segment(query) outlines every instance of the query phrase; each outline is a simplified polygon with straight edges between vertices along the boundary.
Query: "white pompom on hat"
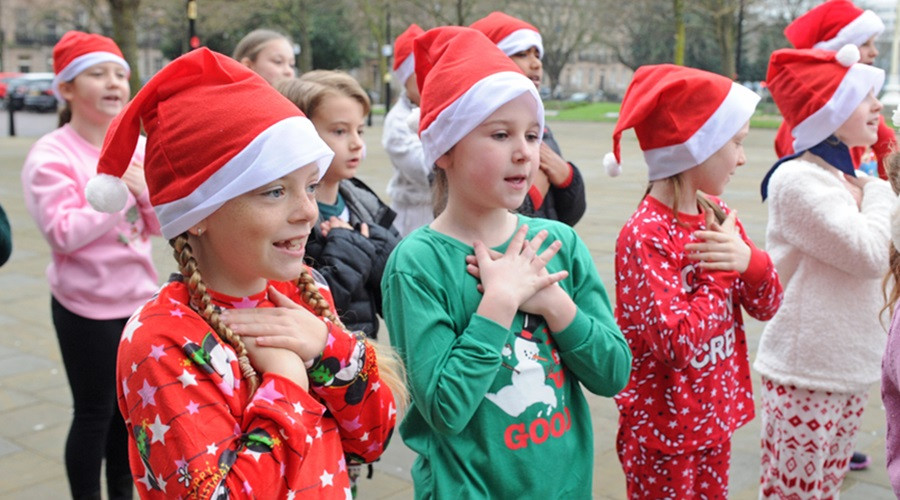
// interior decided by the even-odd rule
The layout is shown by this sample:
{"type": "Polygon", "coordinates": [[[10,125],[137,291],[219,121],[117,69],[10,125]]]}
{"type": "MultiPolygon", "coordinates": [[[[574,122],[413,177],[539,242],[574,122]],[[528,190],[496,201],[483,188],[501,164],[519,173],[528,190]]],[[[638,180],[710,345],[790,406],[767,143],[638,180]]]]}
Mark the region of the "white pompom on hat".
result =
{"type": "Polygon", "coordinates": [[[542,102],[534,85],[511,59],[504,54],[482,33],[473,29],[453,25],[431,29],[414,40],[417,82],[421,94],[419,133],[422,142],[425,164],[430,165],[503,105],[525,93],[533,97],[534,113],[541,132],[544,127],[544,111],[542,102]]]}
{"type": "Polygon", "coordinates": [[[621,137],[624,130],[634,128],[647,165],[651,181],[670,177],[700,164],[717,151],[739,131],[750,119],[760,98],[756,93],[720,75],[692,68],[667,64],[642,66],[636,71],[623,99],[618,120],[613,135],[613,152],[605,154],[603,162],[608,174],[614,177],[621,172],[621,137]]]}
{"type": "Polygon", "coordinates": [[[796,152],[801,152],[819,144],[835,132],[849,117],[870,92],[876,95],[880,92],[885,78],[884,70],[859,62],[859,49],[854,45],[846,45],[837,52],[818,49],[781,49],[772,53],[767,71],[766,84],[794,139],[792,148],[796,152]]]}
{"type": "Polygon", "coordinates": [[[153,77],[113,121],[106,135],[97,169],[98,176],[90,180],[86,188],[86,197],[95,209],[106,212],[115,212],[123,208],[127,193],[121,177],[128,167],[143,124],[147,137],[144,171],[150,199],[161,225],[163,236],[171,240],[207,217],[229,200],[276,180],[310,163],[316,163],[320,178],[329,166],[334,154],[319,136],[311,122],[299,110],[258,75],[230,57],[201,48],[175,59],[153,77]]]}

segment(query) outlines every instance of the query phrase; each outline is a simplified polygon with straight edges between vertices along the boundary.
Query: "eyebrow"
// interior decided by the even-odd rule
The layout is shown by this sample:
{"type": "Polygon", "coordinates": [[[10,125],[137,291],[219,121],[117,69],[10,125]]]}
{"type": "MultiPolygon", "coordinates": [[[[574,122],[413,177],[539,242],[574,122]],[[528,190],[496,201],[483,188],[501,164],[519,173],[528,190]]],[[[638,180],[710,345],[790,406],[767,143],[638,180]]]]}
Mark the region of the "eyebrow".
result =
{"type": "MultiPolygon", "coordinates": [[[[501,119],[495,119],[491,120],[487,120],[481,123],[480,127],[484,127],[496,125],[509,126],[511,125],[513,120],[501,119]]],[[[534,121],[529,124],[529,127],[539,127],[539,123],[536,121],[534,121]]]]}

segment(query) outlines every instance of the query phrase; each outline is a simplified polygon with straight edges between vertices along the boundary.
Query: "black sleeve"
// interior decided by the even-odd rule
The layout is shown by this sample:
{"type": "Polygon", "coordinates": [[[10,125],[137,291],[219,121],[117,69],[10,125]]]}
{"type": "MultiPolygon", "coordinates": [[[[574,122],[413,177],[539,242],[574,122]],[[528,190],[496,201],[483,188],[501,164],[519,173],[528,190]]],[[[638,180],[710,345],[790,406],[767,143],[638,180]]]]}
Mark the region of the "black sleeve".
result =
{"type": "Polygon", "coordinates": [[[389,256],[400,240],[400,236],[396,229],[391,226],[387,228],[377,225],[369,226],[369,239],[374,245],[376,249],[373,259],[367,283],[367,287],[374,301],[378,315],[382,315],[382,304],[381,283],[384,270],[389,256]]]}
{"type": "Polygon", "coordinates": [[[370,240],[354,230],[339,228],[333,228],[328,234],[326,238],[318,238],[316,243],[322,246],[307,246],[307,251],[315,250],[317,254],[307,256],[311,266],[322,274],[329,285],[337,309],[339,313],[348,309],[351,304],[355,291],[366,285],[370,275],[376,252],[375,246],[370,240]]]}
{"type": "Polygon", "coordinates": [[[574,226],[583,216],[586,209],[585,188],[583,178],[578,168],[574,164],[569,163],[572,169],[572,178],[570,183],[566,187],[562,188],[551,185],[550,189],[553,193],[553,201],[558,220],[570,226],[574,226]]]}

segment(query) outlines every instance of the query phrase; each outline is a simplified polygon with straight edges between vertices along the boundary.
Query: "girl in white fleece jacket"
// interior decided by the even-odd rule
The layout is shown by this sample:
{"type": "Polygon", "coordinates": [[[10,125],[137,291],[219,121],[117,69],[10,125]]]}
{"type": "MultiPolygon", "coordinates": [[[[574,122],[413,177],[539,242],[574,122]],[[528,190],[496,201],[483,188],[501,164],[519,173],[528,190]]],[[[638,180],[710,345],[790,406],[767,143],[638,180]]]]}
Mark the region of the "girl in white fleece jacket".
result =
{"type": "Polygon", "coordinates": [[[855,62],[860,53],[853,45],[837,51],[783,49],[772,53],[766,80],[776,103],[793,131],[795,153],[776,162],[761,185],[764,200],[768,196],[767,248],[781,277],[785,295],[781,308],[764,329],[754,367],[762,376],[762,472],[760,497],[783,498],[794,495],[804,498],[836,497],[846,473],[870,385],[880,379],[879,365],[885,342],[885,331],[879,322],[881,279],[888,268],[889,215],[894,196],[888,183],[871,177],[856,177],[848,147],[871,145],[876,141],[881,105],[875,97],[884,82],[883,70],[855,62]]]}

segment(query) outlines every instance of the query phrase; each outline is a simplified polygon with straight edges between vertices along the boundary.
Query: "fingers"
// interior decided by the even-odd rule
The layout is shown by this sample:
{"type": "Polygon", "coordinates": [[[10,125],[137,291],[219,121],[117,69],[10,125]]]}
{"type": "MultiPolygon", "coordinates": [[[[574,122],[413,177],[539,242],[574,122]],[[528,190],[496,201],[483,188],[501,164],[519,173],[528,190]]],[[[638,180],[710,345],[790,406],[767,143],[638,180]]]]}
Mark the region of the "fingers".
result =
{"type": "Polygon", "coordinates": [[[268,288],[268,297],[275,305],[279,307],[283,307],[291,309],[303,309],[301,306],[292,300],[273,286],[270,285],[268,288]]]}
{"type": "Polygon", "coordinates": [[[527,234],[528,228],[527,224],[523,224],[518,228],[513,237],[506,251],[506,255],[514,255],[519,254],[523,251],[523,246],[525,243],[525,239],[527,234]]]}
{"type": "Polygon", "coordinates": [[[368,238],[369,236],[369,228],[367,224],[365,223],[361,223],[360,228],[360,232],[364,237],[368,238]]]}
{"type": "Polygon", "coordinates": [[[538,257],[541,261],[544,266],[557,254],[563,244],[560,240],[556,240],[549,245],[538,257]]]}

